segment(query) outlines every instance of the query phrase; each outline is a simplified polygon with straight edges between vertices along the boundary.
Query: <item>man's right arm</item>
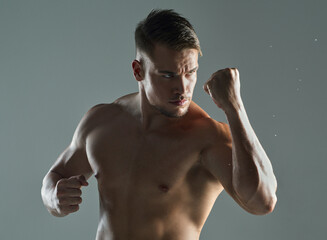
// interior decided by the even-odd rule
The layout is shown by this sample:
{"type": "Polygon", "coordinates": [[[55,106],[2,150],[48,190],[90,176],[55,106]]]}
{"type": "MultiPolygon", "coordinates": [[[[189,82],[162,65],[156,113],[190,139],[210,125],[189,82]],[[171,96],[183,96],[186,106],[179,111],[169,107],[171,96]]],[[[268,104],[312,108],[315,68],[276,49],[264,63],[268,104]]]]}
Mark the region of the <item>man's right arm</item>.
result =
{"type": "Polygon", "coordinates": [[[70,145],[65,150],[58,158],[44,178],[41,190],[41,194],[44,205],[51,214],[58,217],[62,217],[78,210],[79,209],[79,205],[82,201],[81,196],[81,187],[89,185],[86,180],[92,176],[93,172],[88,160],[86,150],[86,138],[90,130],[94,126],[96,119],[96,114],[103,104],[99,104],[90,109],[81,120],[76,129],[70,145]]]}

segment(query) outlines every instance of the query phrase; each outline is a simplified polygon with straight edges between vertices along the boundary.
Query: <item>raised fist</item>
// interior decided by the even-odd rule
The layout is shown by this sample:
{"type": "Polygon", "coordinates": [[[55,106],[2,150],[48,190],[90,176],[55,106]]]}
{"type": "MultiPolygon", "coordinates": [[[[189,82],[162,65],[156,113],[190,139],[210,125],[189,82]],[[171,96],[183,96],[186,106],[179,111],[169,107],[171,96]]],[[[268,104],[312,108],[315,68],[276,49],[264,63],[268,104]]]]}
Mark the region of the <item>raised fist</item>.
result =
{"type": "Polygon", "coordinates": [[[203,86],[204,90],[210,95],[217,106],[225,111],[238,109],[242,102],[240,94],[240,86],[239,73],[236,68],[227,68],[218,71],[212,74],[212,75],[203,86]]]}

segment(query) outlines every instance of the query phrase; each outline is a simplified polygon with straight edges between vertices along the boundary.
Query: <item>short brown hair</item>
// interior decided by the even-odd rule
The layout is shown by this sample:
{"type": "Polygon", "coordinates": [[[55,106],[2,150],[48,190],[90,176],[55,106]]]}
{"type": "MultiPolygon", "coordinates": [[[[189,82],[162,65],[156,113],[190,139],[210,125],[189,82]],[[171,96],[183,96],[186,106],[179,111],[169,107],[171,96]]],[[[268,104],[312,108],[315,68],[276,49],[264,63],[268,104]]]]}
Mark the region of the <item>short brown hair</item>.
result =
{"type": "Polygon", "coordinates": [[[152,57],[152,55],[155,43],[159,43],[163,44],[172,49],[179,51],[184,49],[189,48],[197,49],[201,57],[202,56],[202,52],[200,47],[200,43],[193,27],[188,20],[177,13],[173,9],[163,10],[157,9],[153,9],[150,13],[145,19],[138,23],[135,32],[135,41],[136,49],[139,50],[144,51],[148,56],[152,57]]]}

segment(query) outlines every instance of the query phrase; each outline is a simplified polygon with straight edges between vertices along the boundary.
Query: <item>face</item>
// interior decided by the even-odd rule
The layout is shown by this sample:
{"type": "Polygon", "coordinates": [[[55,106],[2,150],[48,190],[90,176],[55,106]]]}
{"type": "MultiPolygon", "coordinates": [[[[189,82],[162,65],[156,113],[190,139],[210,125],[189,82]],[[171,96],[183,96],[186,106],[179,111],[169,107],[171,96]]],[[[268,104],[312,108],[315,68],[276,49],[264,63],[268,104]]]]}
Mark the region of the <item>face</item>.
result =
{"type": "Polygon", "coordinates": [[[152,58],[146,57],[143,66],[144,77],[142,81],[139,81],[141,85],[141,90],[144,92],[148,102],[151,106],[163,114],[168,117],[178,118],[184,116],[187,112],[192,99],[193,91],[197,80],[198,58],[198,50],[194,49],[186,49],[179,51],[172,50],[162,45],[157,44],[154,49],[153,56],[152,58]]]}

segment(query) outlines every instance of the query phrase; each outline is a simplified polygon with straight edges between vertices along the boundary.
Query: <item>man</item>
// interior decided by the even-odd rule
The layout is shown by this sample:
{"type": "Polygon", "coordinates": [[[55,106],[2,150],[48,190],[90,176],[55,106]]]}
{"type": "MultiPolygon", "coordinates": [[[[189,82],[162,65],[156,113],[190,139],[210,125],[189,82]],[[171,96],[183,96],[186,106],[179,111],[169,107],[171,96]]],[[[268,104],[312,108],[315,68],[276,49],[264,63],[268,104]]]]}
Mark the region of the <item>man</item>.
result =
{"type": "Polygon", "coordinates": [[[93,107],[86,113],[77,127],[70,145],[59,157],[45,177],[41,191],[44,204],[52,215],[60,217],[77,211],[81,202],[81,187],[88,185],[87,181],[94,173],[98,183],[100,203],[100,218],[96,239],[145,240],[145,239],[194,240],[199,239],[201,230],[219,194],[225,189],[232,198],[247,212],[258,215],[268,214],[273,211],[277,199],[275,195],[277,184],[270,161],[250,125],[240,94],[239,72],[234,67],[215,72],[203,87],[210,96],[216,105],[225,112],[229,125],[213,119],[191,99],[197,79],[198,55],[202,55],[199,41],[191,24],[183,17],[171,10],[153,10],[146,19],[139,23],[135,32],[136,50],[136,58],[132,64],[135,79],[138,83],[139,91],[122,97],[110,104],[100,104],[93,107]]]}

